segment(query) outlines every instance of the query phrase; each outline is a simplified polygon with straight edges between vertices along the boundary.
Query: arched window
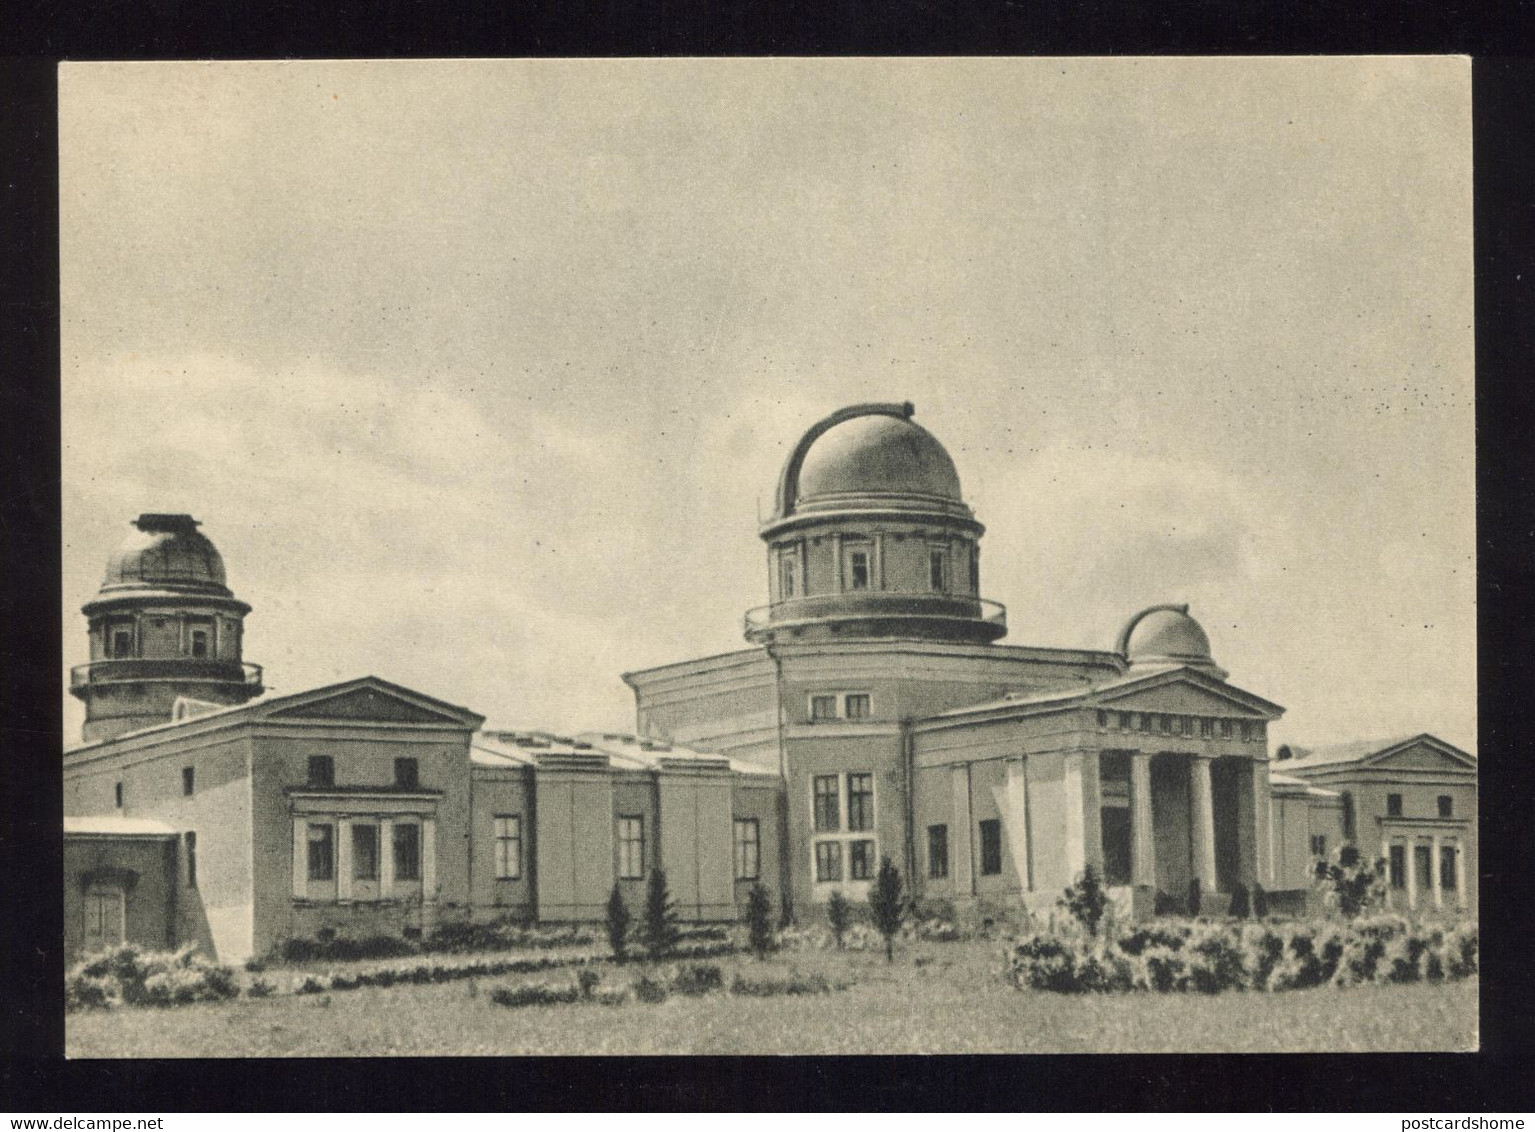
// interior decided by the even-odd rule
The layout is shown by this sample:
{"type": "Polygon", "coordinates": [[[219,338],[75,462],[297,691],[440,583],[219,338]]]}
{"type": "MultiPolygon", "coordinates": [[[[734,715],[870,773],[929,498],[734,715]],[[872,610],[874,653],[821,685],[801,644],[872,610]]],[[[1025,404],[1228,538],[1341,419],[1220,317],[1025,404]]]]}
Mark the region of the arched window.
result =
{"type": "Polygon", "coordinates": [[[1346,841],[1353,842],[1356,838],[1356,825],[1354,801],[1351,792],[1344,791],[1342,795],[1342,810],[1343,836],[1346,841]]]}

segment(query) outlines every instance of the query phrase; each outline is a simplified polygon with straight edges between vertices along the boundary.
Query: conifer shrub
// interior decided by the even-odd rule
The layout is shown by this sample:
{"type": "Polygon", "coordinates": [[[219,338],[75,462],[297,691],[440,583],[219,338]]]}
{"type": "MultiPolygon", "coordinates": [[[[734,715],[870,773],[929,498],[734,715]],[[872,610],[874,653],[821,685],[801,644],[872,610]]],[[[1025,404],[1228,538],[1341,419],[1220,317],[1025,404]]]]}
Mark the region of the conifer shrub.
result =
{"type": "Polygon", "coordinates": [[[875,927],[883,938],[886,952],[887,963],[893,963],[893,940],[901,928],[903,908],[903,882],[889,855],[882,856],[877,877],[869,892],[869,903],[875,927]]]}
{"type": "Polygon", "coordinates": [[[840,891],[833,891],[827,905],[827,918],[836,946],[839,950],[844,948],[846,934],[851,922],[852,911],[851,906],[840,891]]]}
{"type": "Polygon", "coordinates": [[[678,916],[675,905],[669,893],[664,870],[658,868],[651,871],[648,879],[641,928],[641,940],[650,959],[664,959],[675,951],[681,938],[678,916]]]}
{"type": "Polygon", "coordinates": [[[745,916],[750,949],[760,962],[766,955],[774,947],[774,937],[771,898],[766,888],[759,882],[753,884],[749,891],[745,916]]]}
{"type": "Polygon", "coordinates": [[[623,898],[620,885],[615,881],[607,902],[605,912],[605,929],[609,945],[615,961],[621,963],[626,961],[628,953],[628,939],[631,920],[631,915],[623,898]]]}

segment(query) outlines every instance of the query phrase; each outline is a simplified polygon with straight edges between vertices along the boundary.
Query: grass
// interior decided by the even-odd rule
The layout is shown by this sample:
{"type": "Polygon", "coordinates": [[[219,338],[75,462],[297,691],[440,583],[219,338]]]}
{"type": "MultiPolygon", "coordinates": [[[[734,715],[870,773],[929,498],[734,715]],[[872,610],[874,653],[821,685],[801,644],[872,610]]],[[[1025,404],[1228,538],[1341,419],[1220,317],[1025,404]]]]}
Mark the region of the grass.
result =
{"type": "MultiPolygon", "coordinates": [[[[1296,991],[1272,994],[1068,996],[1015,990],[1000,979],[1000,943],[950,943],[908,946],[891,967],[875,953],[810,951],[781,954],[761,963],[746,956],[721,960],[727,986],[738,970],[750,978],[785,977],[793,970],[855,984],[849,990],[824,996],[753,998],[717,993],[647,1004],[500,1007],[489,1000],[492,987],[564,978],[562,973],[436,985],[362,989],[342,993],[201,1004],[165,1010],[130,1009],[72,1014],[66,1020],[66,1054],[71,1057],[174,1057],[583,1054],[757,1054],[1151,1052],[1460,1051],[1477,1046],[1477,982],[1296,991]]],[[[605,986],[623,985],[639,975],[642,967],[604,968],[605,986]]]]}

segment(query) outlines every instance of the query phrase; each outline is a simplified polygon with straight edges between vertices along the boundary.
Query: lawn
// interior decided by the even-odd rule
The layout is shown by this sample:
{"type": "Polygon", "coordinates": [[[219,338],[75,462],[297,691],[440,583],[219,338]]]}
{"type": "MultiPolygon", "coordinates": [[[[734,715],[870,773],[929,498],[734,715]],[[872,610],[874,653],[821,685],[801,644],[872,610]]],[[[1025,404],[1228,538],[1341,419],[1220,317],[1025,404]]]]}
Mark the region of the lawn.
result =
{"type": "MultiPolygon", "coordinates": [[[[762,963],[745,956],[721,960],[727,984],[738,969],[749,977],[800,971],[854,984],[843,992],[802,997],[750,998],[721,993],[649,1004],[500,1007],[489,1001],[492,988],[532,981],[569,981],[567,973],[235,1001],[164,1009],[128,1008],[70,1014],[66,1024],[66,1053],[73,1058],[101,1057],[596,1054],[761,1054],[1368,1051],[1465,1051],[1477,1047],[1477,982],[1218,995],[1060,995],[1014,989],[1000,978],[1000,943],[917,944],[898,954],[894,967],[870,952],[805,951],[778,955],[762,963]]],[[[604,985],[624,985],[633,973],[604,966],[604,985]]]]}

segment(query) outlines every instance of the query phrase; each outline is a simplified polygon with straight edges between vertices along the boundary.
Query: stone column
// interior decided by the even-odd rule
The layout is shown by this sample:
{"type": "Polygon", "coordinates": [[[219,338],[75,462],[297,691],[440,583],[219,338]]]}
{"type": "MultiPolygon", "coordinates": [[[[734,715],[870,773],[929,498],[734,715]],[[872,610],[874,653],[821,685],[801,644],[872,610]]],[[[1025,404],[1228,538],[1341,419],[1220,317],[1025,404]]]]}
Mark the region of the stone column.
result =
{"type": "Polygon", "coordinates": [[[1085,826],[1085,799],[1083,785],[1083,754],[1079,752],[1067,752],[1064,757],[1063,780],[1064,833],[1063,844],[1063,857],[1069,883],[1073,883],[1084,872],[1086,863],[1085,826]]]}
{"type": "Polygon", "coordinates": [[[293,820],[292,881],[292,896],[296,899],[305,899],[307,895],[307,819],[295,816],[293,820]]]}
{"type": "Polygon", "coordinates": [[[351,820],[346,818],[337,819],[335,828],[336,832],[335,860],[336,889],[338,902],[351,899],[352,858],[351,820]]]}
{"type": "Polygon", "coordinates": [[[1192,795],[1191,818],[1191,844],[1194,876],[1198,879],[1202,893],[1212,893],[1216,891],[1215,843],[1211,773],[1212,756],[1196,754],[1190,756],[1191,791],[1192,795]]]}
{"type": "Polygon", "coordinates": [[[842,593],[845,588],[843,575],[842,548],[842,537],[840,533],[833,533],[831,537],[831,551],[833,562],[833,593],[842,593]]]}
{"type": "Polygon", "coordinates": [[[1006,766],[1005,798],[1007,803],[1004,815],[1004,824],[1010,845],[1021,892],[1028,891],[1033,887],[1027,811],[1027,787],[1025,758],[1008,758],[1006,766]]]}
{"type": "Polygon", "coordinates": [[[1134,886],[1156,888],[1155,853],[1151,791],[1150,753],[1134,750],[1130,755],[1131,782],[1130,787],[1131,815],[1131,881],[1134,886]]]}
{"type": "Polygon", "coordinates": [[[380,899],[388,899],[392,897],[395,877],[393,847],[393,819],[385,817],[379,820],[379,891],[380,899]]]}
{"type": "Polygon", "coordinates": [[[1396,900],[1391,872],[1390,839],[1388,835],[1382,834],[1380,856],[1385,860],[1385,897],[1387,907],[1395,907],[1396,900]]]}
{"type": "Polygon", "coordinates": [[[1457,906],[1461,908],[1469,907],[1469,893],[1466,886],[1466,880],[1463,862],[1463,846],[1457,838],[1452,844],[1452,866],[1455,883],[1455,897],[1457,906]]]}
{"type": "Polygon", "coordinates": [[[1409,910],[1416,909],[1417,903],[1416,862],[1415,864],[1417,842],[1415,838],[1408,837],[1405,841],[1405,849],[1404,853],[1407,902],[1409,910]]]}
{"type": "Polygon", "coordinates": [[[955,895],[966,897],[974,894],[973,857],[972,849],[973,827],[971,812],[969,768],[967,763],[951,767],[951,805],[953,817],[952,833],[950,838],[952,889],[955,895]]]}
{"type": "Polygon", "coordinates": [[[421,821],[421,857],[422,897],[424,902],[435,901],[437,884],[436,869],[436,824],[434,819],[426,818],[421,821]]]}
{"type": "Polygon", "coordinates": [[[1269,765],[1265,760],[1249,759],[1254,827],[1253,833],[1255,880],[1266,888],[1274,884],[1271,824],[1272,820],[1268,779],[1269,765]]]}
{"type": "Polygon", "coordinates": [[[1432,888],[1433,902],[1436,908],[1441,908],[1443,904],[1442,847],[1442,839],[1437,835],[1433,835],[1431,846],[1430,881],[1432,888]]]}

